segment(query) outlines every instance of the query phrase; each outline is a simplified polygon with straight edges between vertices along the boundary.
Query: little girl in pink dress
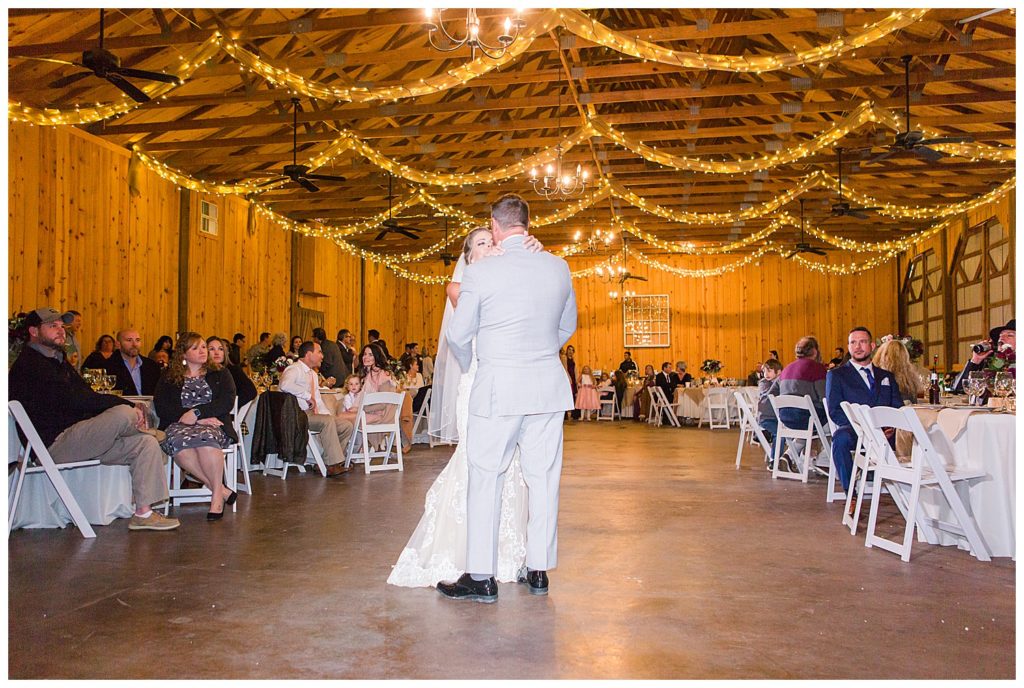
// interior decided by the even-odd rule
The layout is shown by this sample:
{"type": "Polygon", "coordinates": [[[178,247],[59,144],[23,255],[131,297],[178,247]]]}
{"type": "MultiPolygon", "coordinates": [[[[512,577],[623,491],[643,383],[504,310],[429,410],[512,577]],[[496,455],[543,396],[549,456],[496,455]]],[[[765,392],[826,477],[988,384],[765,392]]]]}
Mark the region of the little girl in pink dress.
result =
{"type": "Polygon", "coordinates": [[[600,407],[599,397],[595,387],[595,383],[590,366],[584,366],[579,381],[579,387],[576,399],[576,408],[584,411],[584,420],[590,421],[591,411],[597,411],[600,407]]]}

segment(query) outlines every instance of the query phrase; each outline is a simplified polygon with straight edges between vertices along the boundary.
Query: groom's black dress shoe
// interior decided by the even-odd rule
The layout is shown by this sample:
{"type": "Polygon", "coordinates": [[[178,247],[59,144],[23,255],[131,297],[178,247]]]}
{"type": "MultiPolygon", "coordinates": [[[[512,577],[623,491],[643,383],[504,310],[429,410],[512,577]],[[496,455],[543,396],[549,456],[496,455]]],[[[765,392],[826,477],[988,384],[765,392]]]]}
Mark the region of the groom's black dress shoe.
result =
{"type": "Polygon", "coordinates": [[[498,590],[494,576],[482,581],[474,581],[469,573],[463,575],[454,583],[439,582],[436,586],[439,592],[449,598],[470,600],[485,603],[493,603],[498,601],[498,590]]]}
{"type": "Polygon", "coordinates": [[[524,574],[521,572],[518,578],[518,582],[528,584],[528,591],[534,595],[547,595],[548,591],[548,578],[545,571],[538,570],[536,571],[529,571],[524,574]]]}

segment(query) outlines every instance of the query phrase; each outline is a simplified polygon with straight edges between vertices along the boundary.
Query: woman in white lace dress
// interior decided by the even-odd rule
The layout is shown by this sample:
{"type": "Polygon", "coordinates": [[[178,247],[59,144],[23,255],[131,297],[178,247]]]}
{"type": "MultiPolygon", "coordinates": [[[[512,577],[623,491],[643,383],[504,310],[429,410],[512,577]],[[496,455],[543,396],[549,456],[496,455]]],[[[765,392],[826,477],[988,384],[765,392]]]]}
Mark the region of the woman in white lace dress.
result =
{"type": "MultiPolygon", "coordinates": [[[[464,437],[468,418],[469,397],[477,366],[475,358],[469,371],[463,374],[455,361],[447,355],[446,332],[449,319],[458,298],[458,288],[465,265],[501,251],[500,247],[494,247],[488,228],[476,228],[466,237],[462,257],[458,262],[447,290],[448,298],[439,336],[439,345],[435,365],[429,431],[432,436],[447,442],[458,442],[454,454],[427,492],[423,515],[388,579],[389,584],[406,587],[432,587],[441,580],[457,580],[465,571],[467,526],[466,519],[468,468],[466,446],[459,440],[464,437]]],[[[500,516],[497,579],[503,582],[515,582],[526,555],[527,493],[517,450],[504,482],[500,516]]],[[[529,237],[527,247],[537,252],[543,248],[535,238],[529,237]]]]}

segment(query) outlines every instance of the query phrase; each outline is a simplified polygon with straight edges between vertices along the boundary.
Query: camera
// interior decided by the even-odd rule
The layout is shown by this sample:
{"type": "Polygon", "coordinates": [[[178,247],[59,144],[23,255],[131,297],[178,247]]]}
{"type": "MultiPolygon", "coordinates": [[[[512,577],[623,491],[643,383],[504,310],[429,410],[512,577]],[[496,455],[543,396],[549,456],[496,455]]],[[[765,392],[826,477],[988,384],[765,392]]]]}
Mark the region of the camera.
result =
{"type": "Polygon", "coordinates": [[[975,354],[981,354],[986,353],[992,350],[992,344],[987,341],[973,345],[972,350],[975,354]]]}

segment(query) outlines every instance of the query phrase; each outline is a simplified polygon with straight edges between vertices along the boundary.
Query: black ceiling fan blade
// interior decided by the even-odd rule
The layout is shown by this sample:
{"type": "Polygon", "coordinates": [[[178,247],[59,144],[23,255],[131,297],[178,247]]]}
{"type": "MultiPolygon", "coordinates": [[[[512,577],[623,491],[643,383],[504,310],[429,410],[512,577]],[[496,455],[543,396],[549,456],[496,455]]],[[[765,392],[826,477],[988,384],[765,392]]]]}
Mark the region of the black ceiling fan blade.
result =
{"type": "Polygon", "coordinates": [[[274,178],[257,185],[257,188],[262,188],[274,184],[278,183],[287,177],[279,176],[274,178]]]}
{"type": "Polygon", "coordinates": [[[93,72],[81,72],[60,78],[59,78],[48,84],[48,88],[63,88],[80,80],[93,75],[93,72]]]}
{"type": "Polygon", "coordinates": [[[53,63],[74,66],[83,67],[85,66],[80,63],[53,58],[38,57],[30,56],[26,56],[19,58],[11,58],[14,59],[25,59],[29,60],[49,62],[53,63]]]}
{"type": "Polygon", "coordinates": [[[418,240],[419,236],[409,229],[402,227],[397,227],[394,231],[398,233],[408,237],[414,240],[418,240]]]}
{"type": "Polygon", "coordinates": [[[868,215],[860,211],[860,209],[852,209],[845,213],[849,216],[859,219],[868,219],[868,215]]]}
{"type": "Polygon", "coordinates": [[[883,209],[880,207],[860,207],[862,208],[857,208],[857,210],[864,211],[877,211],[883,209]]]}
{"type": "Polygon", "coordinates": [[[972,136],[959,136],[941,137],[929,139],[925,139],[920,142],[920,145],[930,146],[928,145],[946,144],[967,143],[975,142],[972,136]]]}
{"type": "Polygon", "coordinates": [[[337,176],[316,174],[314,173],[308,173],[303,176],[310,179],[315,179],[327,181],[346,182],[348,178],[337,176]]]}
{"type": "Polygon", "coordinates": [[[827,252],[819,248],[810,248],[805,251],[820,256],[826,256],[827,252]]]}
{"type": "Polygon", "coordinates": [[[104,78],[137,102],[141,103],[145,103],[151,100],[149,96],[129,82],[122,76],[116,73],[108,73],[104,78]]]}
{"type": "Polygon", "coordinates": [[[127,77],[138,78],[172,84],[180,84],[181,80],[176,76],[163,73],[130,68],[120,67],[113,71],[127,77]]]}
{"type": "Polygon", "coordinates": [[[794,257],[799,251],[795,249],[787,255],[785,257],[786,259],[790,259],[794,257]]]}
{"type": "Polygon", "coordinates": [[[875,157],[861,163],[861,165],[868,165],[877,163],[887,159],[895,154],[900,151],[897,149],[891,149],[875,157]]]}
{"type": "Polygon", "coordinates": [[[941,152],[923,145],[919,145],[912,148],[913,153],[929,162],[936,162],[947,156],[941,152]]]}
{"type": "Polygon", "coordinates": [[[304,177],[298,177],[293,180],[300,185],[308,191],[313,192],[319,192],[320,188],[310,181],[304,177]]]}
{"type": "Polygon", "coordinates": [[[385,229],[379,233],[375,239],[375,241],[382,241],[391,230],[389,229],[385,229]]]}

